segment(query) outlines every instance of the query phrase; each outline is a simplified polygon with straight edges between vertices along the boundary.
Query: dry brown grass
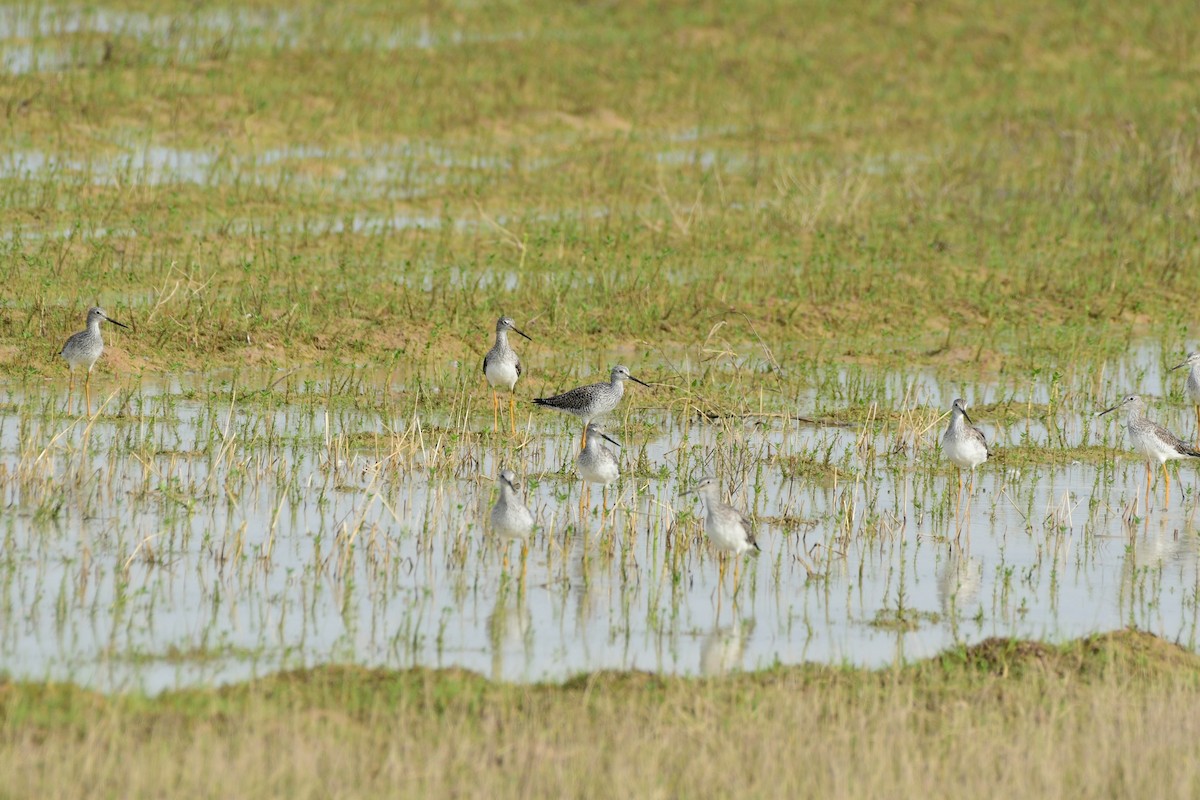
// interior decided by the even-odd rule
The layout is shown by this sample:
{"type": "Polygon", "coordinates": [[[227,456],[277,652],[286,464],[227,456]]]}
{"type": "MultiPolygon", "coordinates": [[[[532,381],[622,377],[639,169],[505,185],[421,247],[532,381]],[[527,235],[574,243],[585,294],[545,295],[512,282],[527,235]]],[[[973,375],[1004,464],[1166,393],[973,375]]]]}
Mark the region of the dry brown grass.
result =
{"type": "Polygon", "coordinates": [[[597,674],[561,686],[508,686],[456,671],[373,672],[355,668],[326,668],[218,690],[191,690],[155,698],[105,698],[67,687],[9,685],[0,696],[4,719],[0,766],[13,796],[63,797],[452,796],[503,797],[559,796],[1052,797],[1195,797],[1200,789],[1200,717],[1194,712],[1200,689],[1200,658],[1146,634],[1125,632],[1058,647],[998,640],[915,665],[879,671],[817,667],[789,668],[716,680],[665,679],[641,674],[597,674]]]}

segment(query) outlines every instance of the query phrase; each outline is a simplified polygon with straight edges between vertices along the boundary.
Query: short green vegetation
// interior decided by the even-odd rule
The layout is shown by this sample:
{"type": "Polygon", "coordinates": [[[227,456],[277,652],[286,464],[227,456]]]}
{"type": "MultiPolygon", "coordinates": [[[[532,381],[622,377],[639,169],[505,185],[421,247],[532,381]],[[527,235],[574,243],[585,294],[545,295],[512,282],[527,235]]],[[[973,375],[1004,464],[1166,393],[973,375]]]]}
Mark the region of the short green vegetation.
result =
{"type": "MultiPolygon", "coordinates": [[[[689,388],[700,411],[783,409],[817,363],[925,367],[961,378],[1083,368],[1150,333],[1174,337],[1192,322],[1186,298],[1200,291],[1194,224],[1200,175],[1196,165],[1190,4],[1126,10],[1100,4],[1022,3],[982,19],[977,4],[782,7],[770,3],[664,8],[654,4],[495,3],[430,13],[384,3],[232,6],[106,3],[110,32],[34,38],[32,47],[67,47],[71,58],[25,71],[0,85],[10,164],[0,172],[0,270],[9,309],[0,320],[0,371],[65,379],[52,351],[97,300],[136,328],[115,333],[101,372],[125,375],[260,366],[382,369],[409,386],[447,387],[475,371],[497,314],[512,314],[539,342],[527,351],[535,388],[560,388],[578,370],[699,353],[687,376],[664,369],[656,403],[673,404],[689,388]]],[[[94,29],[98,8],[11,5],[16,22],[57,14],[94,29]]]]}

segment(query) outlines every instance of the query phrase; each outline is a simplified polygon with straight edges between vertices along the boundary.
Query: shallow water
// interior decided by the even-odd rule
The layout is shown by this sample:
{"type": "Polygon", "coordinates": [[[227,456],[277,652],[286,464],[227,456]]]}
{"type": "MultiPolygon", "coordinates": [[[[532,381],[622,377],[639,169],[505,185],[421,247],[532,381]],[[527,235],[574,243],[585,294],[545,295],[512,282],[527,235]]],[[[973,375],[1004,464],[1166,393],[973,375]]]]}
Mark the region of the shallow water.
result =
{"type": "MultiPolygon", "coordinates": [[[[243,42],[268,41],[283,46],[291,46],[329,25],[331,20],[343,22],[353,19],[358,10],[331,8],[323,15],[304,16],[287,9],[198,7],[187,13],[149,13],[112,8],[34,4],[0,4],[0,43],[10,40],[33,40],[42,43],[56,38],[83,35],[123,36],[152,43],[160,47],[173,47],[185,53],[204,44],[209,36],[219,34],[243,42]]],[[[545,29],[481,31],[432,24],[430,15],[412,13],[407,22],[394,26],[380,26],[375,19],[371,25],[355,29],[356,36],[344,46],[388,50],[417,49],[424,50],[471,45],[505,43],[548,38],[563,40],[570,38],[571,32],[545,29]]]]}
{"type": "MultiPolygon", "coordinates": [[[[572,468],[578,430],[573,421],[520,404],[526,438],[490,435],[489,401],[469,364],[444,378],[436,413],[427,413],[401,378],[276,373],[131,383],[98,372],[93,400],[107,405],[92,425],[65,413],[65,396],[40,384],[10,387],[0,409],[0,480],[5,508],[0,660],[15,677],[69,679],[106,690],[133,687],[156,691],[187,684],[233,680],[292,666],[341,661],[390,666],[460,666],[508,680],[560,679],[583,670],[614,668],[695,674],[809,661],[879,665],[999,634],[1056,640],[1133,624],[1195,648],[1200,581],[1195,468],[1180,466],[1167,509],[1159,475],[1149,513],[1131,505],[1144,487],[1143,465],[1133,456],[1056,466],[984,464],[961,526],[953,518],[957,477],[939,458],[940,412],[960,393],[978,406],[1000,399],[1041,405],[1061,390],[1041,383],[945,385],[932,372],[907,375],[831,365],[819,367],[786,404],[800,417],[818,420],[856,397],[870,396],[881,410],[911,414],[867,426],[799,422],[781,414],[709,421],[672,408],[647,408],[636,387],[608,427],[622,442],[623,478],[606,499],[612,514],[602,517],[598,489],[581,525],[572,468]],[[679,492],[710,471],[756,519],[761,556],[745,559],[736,596],[731,573],[718,588],[718,563],[700,535],[700,502],[679,492]],[[539,522],[522,586],[515,547],[508,570],[485,525],[501,465],[520,473],[539,522]]],[[[1071,402],[1049,422],[1035,414],[1002,424],[976,420],[998,444],[1124,444],[1121,421],[1092,415],[1133,388],[1157,396],[1183,377],[1162,372],[1173,356],[1148,343],[1066,389],[1071,402]]],[[[1152,416],[1190,439],[1196,435],[1194,416],[1177,400],[1152,404],[1152,416]]],[[[664,381],[693,376],[695,354],[672,363],[635,365],[634,373],[664,381]]]]}

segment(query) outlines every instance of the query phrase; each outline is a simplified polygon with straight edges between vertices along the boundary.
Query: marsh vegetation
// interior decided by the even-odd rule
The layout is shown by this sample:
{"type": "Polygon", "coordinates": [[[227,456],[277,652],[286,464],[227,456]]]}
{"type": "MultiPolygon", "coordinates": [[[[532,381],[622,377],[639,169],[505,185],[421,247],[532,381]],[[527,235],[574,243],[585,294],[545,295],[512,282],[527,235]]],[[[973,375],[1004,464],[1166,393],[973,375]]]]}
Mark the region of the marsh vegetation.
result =
{"type": "MultiPolygon", "coordinates": [[[[570,777],[585,752],[551,747],[580,726],[626,744],[604,767],[629,793],[761,792],[790,785],[821,796],[902,793],[923,775],[979,775],[990,754],[961,744],[983,729],[999,731],[1035,793],[1148,794],[1195,788],[1195,776],[1176,765],[1190,735],[1200,578],[1195,467],[1174,463],[1171,502],[1138,500],[1145,475],[1118,422],[1093,416],[1133,391],[1148,398],[1150,416],[1193,443],[1200,434],[1177,364],[1195,344],[1200,168],[1192,7],[1021,3],[983,14],[974,3],[807,7],[557,3],[434,3],[411,9],[369,0],[352,4],[22,3],[0,6],[0,106],[8,131],[0,156],[0,491],[0,664],[9,675],[0,760],[71,764],[63,773],[125,796],[204,780],[175,756],[189,745],[247,775],[224,720],[245,717],[249,738],[281,712],[300,723],[275,729],[280,750],[349,765],[345,742],[378,764],[291,787],[444,790],[499,729],[520,733],[488,753],[497,794],[516,793],[515,764],[548,764],[570,777]],[[605,422],[622,447],[620,479],[579,514],[578,425],[528,402],[605,376],[619,363],[643,380],[605,422]],[[721,584],[696,501],[678,495],[708,473],[754,519],[762,554],[721,584]],[[121,320],[91,378],[92,417],[67,407],[67,365],[55,354],[94,304],[121,320]],[[955,396],[996,446],[961,517],[955,517],[957,475],[937,447],[955,396]],[[500,469],[514,469],[537,522],[523,582],[486,528],[500,469]],[[497,421],[480,363],[502,314],[523,330],[515,434],[497,421]],[[989,637],[1031,639],[1033,673],[946,666],[989,637]],[[1117,644],[1168,653],[1156,666],[1093,670],[1094,634],[1133,626],[1185,648],[1127,633],[1117,644]],[[676,760],[719,726],[746,733],[707,773],[682,773],[676,760]],[[1115,771],[1053,772],[1050,741],[1081,764],[1095,760],[1080,731],[1093,724],[1115,771]],[[778,750],[799,731],[826,736],[804,776],[778,750]],[[434,752],[398,751],[394,731],[417,725],[434,752]],[[607,716],[680,750],[646,753],[607,716]],[[118,775],[133,753],[179,769],[118,775]],[[104,755],[80,764],[65,756],[82,737],[104,755]],[[416,757],[435,765],[407,783],[396,778],[416,757]],[[849,775],[828,765],[866,761],[881,769],[849,775]]],[[[547,769],[530,773],[535,795],[587,791],[547,769]]],[[[54,774],[32,771],[26,791],[52,795],[54,774]]],[[[282,789],[276,774],[244,791],[282,789]]]]}

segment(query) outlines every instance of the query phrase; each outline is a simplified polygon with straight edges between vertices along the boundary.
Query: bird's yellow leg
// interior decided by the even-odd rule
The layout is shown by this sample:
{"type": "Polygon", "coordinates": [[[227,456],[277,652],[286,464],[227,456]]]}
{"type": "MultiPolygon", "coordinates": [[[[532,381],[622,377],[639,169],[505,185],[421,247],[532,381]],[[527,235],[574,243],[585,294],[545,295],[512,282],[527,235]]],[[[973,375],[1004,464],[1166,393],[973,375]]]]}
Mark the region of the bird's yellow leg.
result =
{"type": "Polygon", "coordinates": [[[1196,404],[1195,408],[1197,424],[1197,437],[1200,441],[1200,404],[1196,404]]]}
{"type": "Polygon", "coordinates": [[[67,413],[69,414],[73,413],[73,406],[72,402],[73,398],[74,371],[73,366],[69,371],[69,379],[68,402],[67,413]]]}
{"type": "Polygon", "coordinates": [[[956,497],[956,508],[955,515],[956,523],[959,519],[961,508],[963,485],[963,479],[961,471],[959,469],[958,478],[958,493],[956,497]]]}
{"type": "Polygon", "coordinates": [[[1169,472],[1166,465],[1166,461],[1162,465],[1166,485],[1165,500],[1166,507],[1169,507],[1170,501],[1170,479],[1169,472]]]}
{"type": "Polygon", "coordinates": [[[510,417],[511,433],[515,436],[516,432],[515,417],[515,392],[510,395],[510,417]]]}
{"type": "Polygon", "coordinates": [[[85,380],[85,392],[86,398],[87,416],[91,417],[90,389],[90,377],[91,373],[90,369],[85,380]]]}
{"type": "Polygon", "coordinates": [[[522,561],[521,578],[521,584],[524,585],[527,573],[527,565],[529,546],[527,540],[523,540],[521,554],[522,561]]]}
{"type": "Polygon", "coordinates": [[[1146,462],[1146,482],[1145,505],[1148,514],[1149,508],[1151,485],[1151,478],[1152,470],[1150,462],[1146,462]]]}
{"type": "Polygon", "coordinates": [[[586,448],[587,436],[587,427],[585,423],[582,435],[581,444],[581,451],[586,448]]]}
{"type": "Polygon", "coordinates": [[[493,397],[494,423],[493,431],[498,433],[498,413],[499,403],[498,396],[494,389],[492,390],[493,397]]]}

